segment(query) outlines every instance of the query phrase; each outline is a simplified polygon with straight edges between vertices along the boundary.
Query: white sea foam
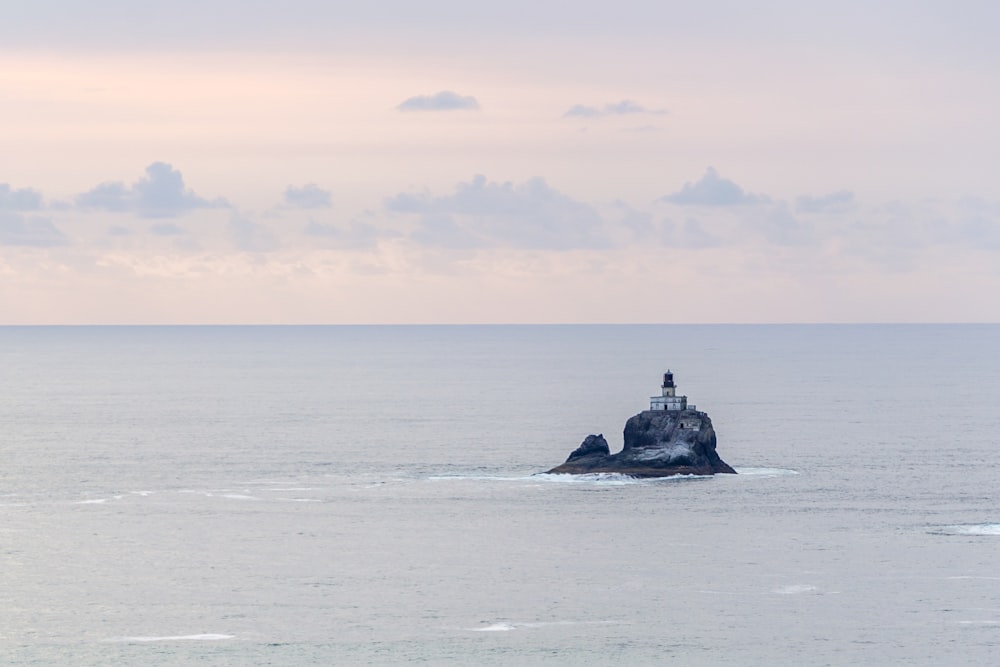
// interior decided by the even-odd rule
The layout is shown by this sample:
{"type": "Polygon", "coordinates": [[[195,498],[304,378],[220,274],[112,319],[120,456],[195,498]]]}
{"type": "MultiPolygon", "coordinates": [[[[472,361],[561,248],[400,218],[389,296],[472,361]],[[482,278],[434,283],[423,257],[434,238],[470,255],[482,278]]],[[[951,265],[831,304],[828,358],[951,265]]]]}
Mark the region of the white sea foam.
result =
{"type": "MultiPolygon", "coordinates": [[[[639,478],[617,473],[564,474],[557,473],[537,473],[532,475],[522,476],[475,475],[443,475],[426,477],[430,481],[471,481],[555,483],[574,484],[630,485],[634,484],[673,483],[684,481],[707,481],[714,478],[709,475],[674,475],[663,477],[639,478]]],[[[736,468],[738,475],[747,476],[774,477],[780,476],[798,475],[798,471],[787,469],[765,468],[736,468]]],[[[727,477],[725,474],[718,477],[727,477]]]]}
{"type": "Polygon", "coordinates": [[[207,633],[202,634],[167,636],[134,636],[114,638],[107,640],[109,642],[136,642],[140,643],[149,642],[193,641],[217,641],[233,639],[234,635],[207,633]]]}
{"type": "Polygon", "coordinates": [[[617,621],[549,621],[545,622],[520,622],[516,623],[500,622],[494,623],[484,626],[473,628],[468,628],[468,630],[478,632],[506,632],[521,628],[538,628],[558,626],[599,625],[614,625],[620,623],[617,621]]]}
{"type": "Polygon", "coordinates": [[[80,501],[76,501],[71,504],[81,505],[96,504],[101,504],[105,503],[110,500],[119,500],[123,498],[123,495],[115,495],[110,498],[101,498],[89,499],[80,501]]]}
{"type": "Polygon", "coordinates": [[[472,631],[481,632],[505,632],[514,630],[516,626],[512,624],[504,623],[496,623],[483,627],[469,629],[472,631]]]}
{"type": "Polygon", "coordinates": [[[794,584],[790,585],[784,586],[774,590],[773,592],[777,594],[788,595],[793,595],[816,592],[818,590],[816,586],[804,584],[794,584]]]}
{"type": "Polygon", "coordinates": [[[541,473],[523,479],[556,483],[583,484],[593,484],[622,485],[642,483],[645,481],[640,479],[616,473],[565,474],[557,474],[541,473]]]}
{"type": "Polygon", "coordinates": [[[438,475],[425,478],[429,481],[483,481],[512,482],[530,481],[544,475],[518,476],[477,475],[438,475]]]}
{"type": "Polygon", "coordinates": [[[769,477],[793,475],[799,475],[797,471],[789,469],[771,468],[740,467],[735,468],[738,475],[743,476],[765,476],[769,477]]]}
{"type": "Polygon", "coordinates": [[[533,476],[529,479],[544,479],[548,481],[560,483],[574,483],[611,485],[656,484],[711,480],[713,476],[701,475],[674,475],[662,477],[652,477],[642,478],[616,473],[566,474],[553,474],[544,473],[533,476]]]}
{"type": "Polygon", "coordinates": [[[703,481],[711,479],[711,476],[695,475],[677,475],[655,478],[639,478],[617,473],[562,474],[538,473],[524,476],[457,475],[437,476],[430,476],[425,479],[429,481],[478,481],[531,483],[536,485],[540,483],[622,485],[644,484],[698,480],[703,481]]]}
{"type": "Polygon", "coordinates": [[[260,500],[260,498],[242,493],[234,493],[224,489],[209,491],[200,491],[184,489],[179,491],[179,493],[192,494],[196,494],[211,498],[221,498],[241,500],[260,500]]]}
{"type": "Polygon", "coordinates": [[[961,524],[940,526],[930,531],[934,533],[948,535],[981,536],[1000,536],[1000,523],[982,523],[980,524],[961,524]]]}
{"type": "Polygon", "coordinates": [[[963,620],[955,622],[960,625],[982,625],[991,626],[1000,625],[1000,621],[990,620],[963,620]]]}

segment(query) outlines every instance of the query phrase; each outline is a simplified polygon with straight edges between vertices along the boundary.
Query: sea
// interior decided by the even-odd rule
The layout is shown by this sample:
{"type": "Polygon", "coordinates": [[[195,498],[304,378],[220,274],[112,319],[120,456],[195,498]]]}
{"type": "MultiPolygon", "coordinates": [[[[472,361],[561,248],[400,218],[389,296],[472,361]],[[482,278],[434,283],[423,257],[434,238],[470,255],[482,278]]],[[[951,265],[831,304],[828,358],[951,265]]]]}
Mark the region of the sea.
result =
{"type": "Polygon", "coordinates": [[[0,327],[0,665],[990,665],[1000,657],[1000,325],[192,326],[0,327]],[[616,451],[626,419],[647,407],[669,368],[681,393],[714,421],[720,456],[740,474],[643,480],[611,475],[548,476],[589,433],[603,433],[616,451]]]}

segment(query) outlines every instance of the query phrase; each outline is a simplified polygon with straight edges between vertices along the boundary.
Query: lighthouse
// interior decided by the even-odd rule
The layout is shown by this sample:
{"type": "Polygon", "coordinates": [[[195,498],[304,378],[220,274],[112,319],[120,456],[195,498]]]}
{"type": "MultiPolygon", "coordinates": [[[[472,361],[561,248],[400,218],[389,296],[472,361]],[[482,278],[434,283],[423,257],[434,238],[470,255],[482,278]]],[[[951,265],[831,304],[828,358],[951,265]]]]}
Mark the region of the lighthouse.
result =
{"type": "Polygon", "coordinates": [[[687,396],[676,396],[676,385],[673,377],[673,373],[668,369],[663,378],[662,388],[662,392],[660,396],[653,396],[650,400],[650,411],[670,411],[679,412],[687,409],[687,396]]]}

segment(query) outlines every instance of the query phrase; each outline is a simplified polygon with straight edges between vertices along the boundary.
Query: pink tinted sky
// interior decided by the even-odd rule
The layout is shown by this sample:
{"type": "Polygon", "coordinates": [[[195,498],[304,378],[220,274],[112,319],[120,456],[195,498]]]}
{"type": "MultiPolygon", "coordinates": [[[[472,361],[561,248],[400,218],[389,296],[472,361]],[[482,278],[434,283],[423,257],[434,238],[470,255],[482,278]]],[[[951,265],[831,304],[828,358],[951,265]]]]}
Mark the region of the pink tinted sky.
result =
{"type": "Polygon", "coordinates": [[[1000,321],[1000,220],[997,46],[989,31],[1000,11],[983,2],[860,3],[716,2],[508,3],[478,7],[441,0],[420,4],[387,1],[362,7],[298,0],[278,5],[183,0],[153,7],[105,0],[89,4],[42,0],[19,10],[0,29],[0,323],[683,322],[1000,321]]]}

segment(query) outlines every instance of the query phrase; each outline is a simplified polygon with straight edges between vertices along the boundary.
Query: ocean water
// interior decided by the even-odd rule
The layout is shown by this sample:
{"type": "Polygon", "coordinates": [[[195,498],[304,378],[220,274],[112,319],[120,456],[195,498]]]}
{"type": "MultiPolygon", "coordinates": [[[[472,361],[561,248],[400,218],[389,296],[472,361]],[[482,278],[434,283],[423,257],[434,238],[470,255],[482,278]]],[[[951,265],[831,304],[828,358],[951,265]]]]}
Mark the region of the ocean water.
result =
{"type": "Polygon", "coordinates": [[[994,664],[1000,645],[1000,325],[834,325],[820,326],[45,327],[0,327],[0,665],[248,665],[441,664],[466,665],[889,665],[994,664]],[[714,419],[721,454],[741,475],[641,481],[612,476],[571,477],[537,474],[563,461],[588,433],[603,432],[616,449],[626,417],[644,409],[669,366],[683,394],[714,419]]]}

